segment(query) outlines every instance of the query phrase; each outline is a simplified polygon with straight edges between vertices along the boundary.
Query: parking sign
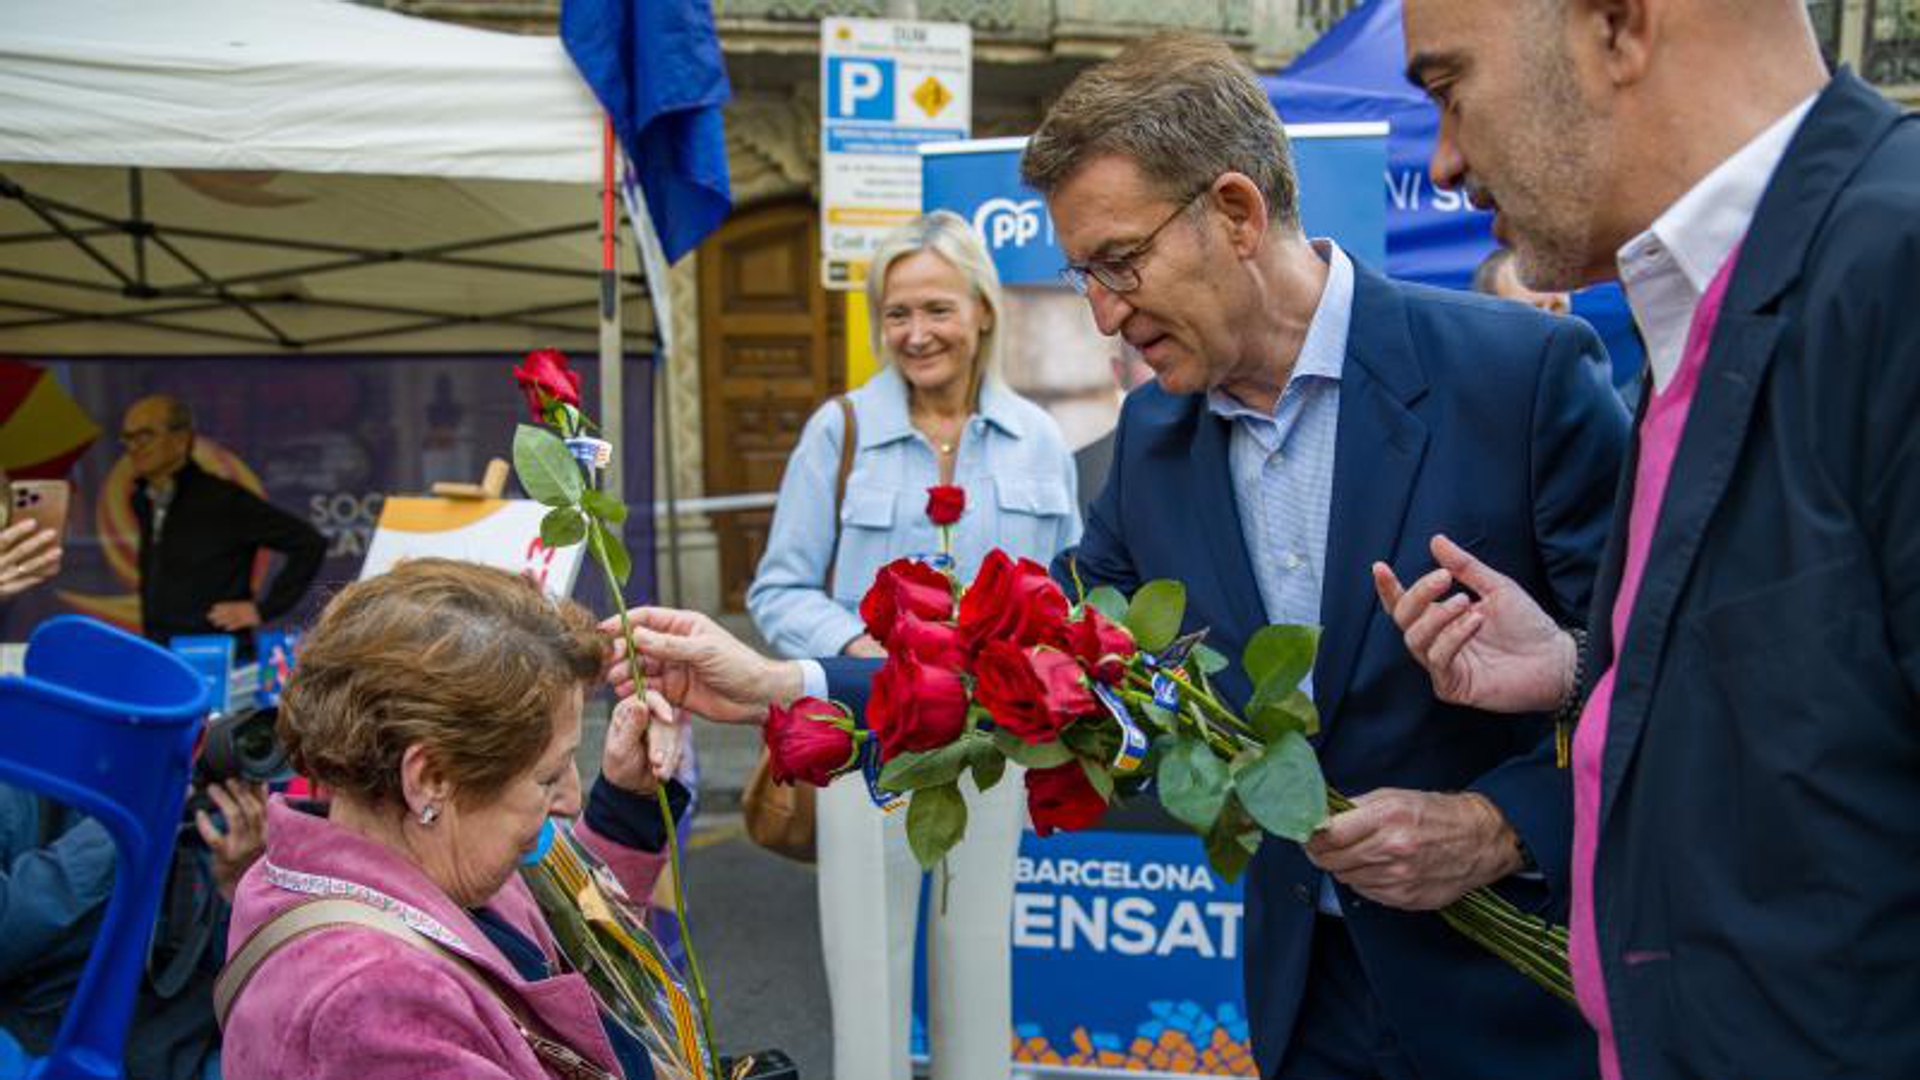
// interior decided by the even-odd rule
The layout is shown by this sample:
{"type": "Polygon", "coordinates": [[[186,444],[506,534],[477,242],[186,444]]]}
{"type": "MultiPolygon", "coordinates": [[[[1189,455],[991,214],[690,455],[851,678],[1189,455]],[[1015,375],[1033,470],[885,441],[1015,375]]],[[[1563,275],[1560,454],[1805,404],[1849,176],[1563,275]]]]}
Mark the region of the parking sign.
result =
{"type": "Polygon", "coordinates": [[[828,18],[821,23],[822,238],[823,278],[829,288],[852,289],[864,278],[864,266],[884,233],[917,215],[921,208],[919,146],[966,138],[970,129],[971,35],[968,25],[891,20],[828,18]]]}

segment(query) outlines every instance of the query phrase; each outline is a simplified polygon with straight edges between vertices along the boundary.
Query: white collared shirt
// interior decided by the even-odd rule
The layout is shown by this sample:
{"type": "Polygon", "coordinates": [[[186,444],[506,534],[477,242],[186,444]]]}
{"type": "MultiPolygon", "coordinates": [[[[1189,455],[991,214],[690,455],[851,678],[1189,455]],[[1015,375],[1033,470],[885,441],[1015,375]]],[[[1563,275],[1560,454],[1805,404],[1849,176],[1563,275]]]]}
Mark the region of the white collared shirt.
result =
{"type": "Polygon", "coordinates": [[[1664,390],[1678,370],[1696,307],[1716,274],[1750,229],[1759,203],[1793,137],[1818,97],[1817,92],[1795,107],[1708,174],[1616,254],[1620,280],[1636,322],[1645,339],[1655,390],[1664,390]]]}

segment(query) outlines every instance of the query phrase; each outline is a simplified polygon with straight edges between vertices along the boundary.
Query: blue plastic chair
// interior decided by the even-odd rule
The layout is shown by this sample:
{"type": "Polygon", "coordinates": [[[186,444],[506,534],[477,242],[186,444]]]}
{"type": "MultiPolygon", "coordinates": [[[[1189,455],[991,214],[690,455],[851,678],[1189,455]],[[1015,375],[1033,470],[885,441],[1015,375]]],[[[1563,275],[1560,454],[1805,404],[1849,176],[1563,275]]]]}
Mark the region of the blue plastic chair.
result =
{"type": "Polygon", "coordinates": [[[203,681],[183,662],[151,643],[86,617],[61,615],[42,624],[30,638],[24,678],[0,677],[0,781],[43,793],[97,819],[112,837],[118,849],[115,885],[102,925],[51,1054],[27,1063],[25,1076],[39,1080],[89,1080],[121,1076],[125,1040],[188,788],[194,746],[209,700],[203,681]]]}

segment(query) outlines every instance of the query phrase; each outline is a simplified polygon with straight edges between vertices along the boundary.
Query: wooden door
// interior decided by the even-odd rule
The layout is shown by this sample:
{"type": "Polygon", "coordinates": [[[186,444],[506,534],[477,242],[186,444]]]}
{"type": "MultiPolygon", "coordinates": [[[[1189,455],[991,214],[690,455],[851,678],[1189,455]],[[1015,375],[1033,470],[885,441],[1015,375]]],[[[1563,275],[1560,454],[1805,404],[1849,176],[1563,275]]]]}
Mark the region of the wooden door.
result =
{"type": "MultiPolygon", "coordinates": [[[[845,387],[841,345],[842,301],[821,289],[817,210],[811,202],[769,205],[737,214],[700,248],[702,400],[705,491],[711,495],[774,492],[805,421],[818,404],[845,387]]],[[[727,611],[743,611],[745,593],[764,548],[772,511],[754,510],[713,515],[719,542],[722,600],[727,611]]]]}

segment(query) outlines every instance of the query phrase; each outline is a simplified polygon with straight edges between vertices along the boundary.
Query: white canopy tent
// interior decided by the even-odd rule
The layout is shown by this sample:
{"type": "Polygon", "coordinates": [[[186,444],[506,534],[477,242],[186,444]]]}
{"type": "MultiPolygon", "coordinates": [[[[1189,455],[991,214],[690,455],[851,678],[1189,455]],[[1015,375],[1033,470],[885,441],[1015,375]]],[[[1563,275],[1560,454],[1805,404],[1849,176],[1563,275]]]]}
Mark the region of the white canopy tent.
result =
{"type": "MultiPolygon", "coordinates": [[[[336,0],[7,0],[0,22],[0,352],[33,355],[512,351],[538,346],[591,349],[598,319],[597,185],[601,171],[601,112],[556,37],[503,34],[414,18],[336,0]]],[[[619,419],[619,364],[603,364],[603,412],[612,436],[619,419]]],[[[627,319],[624,350],[650,349],[651,318],[627,319]]],[[[624,300],[644,299],[638,274],[628,274],[624,300]]]]}
{"type": "Polygon", "coordinates": [[[336,0],[10,0],[0,26],[0,349],[33,354],[206,351],[519,349],[538,344],[581,346],[594,331],[598,258],[594,230],[601,124],[598,108],[555,38],[501,34],[412,18],[336,0]]]}

